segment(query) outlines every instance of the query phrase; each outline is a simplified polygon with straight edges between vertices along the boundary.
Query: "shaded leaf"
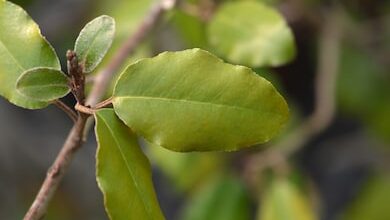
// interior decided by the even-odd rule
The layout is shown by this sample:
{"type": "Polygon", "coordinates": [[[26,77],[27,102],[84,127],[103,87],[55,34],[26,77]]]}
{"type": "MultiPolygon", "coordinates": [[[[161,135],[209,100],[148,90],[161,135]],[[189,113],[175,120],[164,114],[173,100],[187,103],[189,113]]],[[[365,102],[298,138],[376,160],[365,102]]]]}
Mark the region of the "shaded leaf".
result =
{"type": "Polygon", "coordinates": [[[193,194],[194,197],[190,199],[184,208],[184,211],[181,219],[184,220],[235,220],[250,220],[249,197],[244,185],[238,179],[231,177],[224,177],[222,178],[218,178],[205,184],[203,188],[196,193],[193,194]]]}
{"type": "Polygon", "coordinates": [[[96,122],[96,126],[95,130],[98,142],[96,172],[98,184],[104,196],[105,206],[108,214],[112,220],[133,219],[157,220],[164,219],[157,200],[152,181],[151,167],[148,160],[143,153],[138,144],[136,135],[130,132],[128,128],[119,120],[112,109],[102,109],[95,113],[96,122]]]}
{"type": "Polygon", "coordinates": [[[202,48],[206,48],[207,46],[206,25],[198,17],[190,15],[182,11],[178,10],[172,10],[170,14],[170,18],[169,20],[184,42],[189,48],[197,47],[202,48]]]}
{"type": "Polygon", "coordinates": [[[390,176],[381,175],[370,179],[363,187],[361,192],[357,194],[357,196],[350,206],[349,206],[341,219],[346,220],[386,220],[390,219],[390,211],[389,207],[390,201],[390,176]]]}
{"type": "Polygon", "coordinates": [[[199,49],[192,49],[179,52],[165,52],[154,58],[142,60],[128,67],[118,80],[114,90],[113,99],[114,110],[125,123],[135,131],[142,135],[150,142],[175,151],[184,151],[235,150],[255,144],[265,142],[272,138],[281,128],[285,123],[288,117],[288,107],[284,100],[271,84],[248,68],[225,63],[210,53],[199,49]]]}
{"type": "Polygon", "coordinates": [[[197,152],[181,153],[168,150],[157,145],[148,143],[150,145],[147,149],[148,156],[155,165],[169,178],[176,189],[183,192],[187,192],[195,190],[199,187],[204,180],[213,176],[217,173],[224,171],[225,154],[221,153],[206,153],[208,154],[197,152]]]}
{"type": "Polygon", "coordinates": [[[276,10],[259,2],[253,1],[236,1],[238,2],[225,3],[217,12],[211,21],[208,28],[208,37],[210,45],[214,48],[216,52],[230,61],[236,63],[255,67],[264,66],[279,66],[288,62],[294,58],[295,54],[295,46],[293,34],[283,18],[276,10]]]}
{"type": "Polygon", "coordinates": [[[388,76],[388,69],[372,58],[370,52],[350,43],[344,43],[342,53],[340,67],[340,73],[337,82],[337,92],[338,104],[343,111],[358,117],[362,119],[370,129],[374,131],[386,140],[390,141],[390,83],[390,79],[388,76]]]}
{"type": "Polygon", "coordinates": [[[258,220],[312,220],[316,219],[309,202],[307,198],[290,182],[286,179],[279,178],[272,181],[269,187],[265,191],[264,189],[265,194],[262,199],[261,207],[259,217],[258,215],[258,220]]]}
{"type": "Polygon", "coordinates": [[[115,31],[115,23],[114,18],[104,15],[94,19],[86,25],[80,33],[76,41],[75,50],[79,58],[80,62],[84,64],[84,72],[88,73],[93,71],[96,67],[101,61],[111,46],[114,37],[115,31]]]}
{"type": "Polygon", "coordinates": [[[0,95],[4,97],[14,104],[21,107],[32,109],[36,109],[46,107],[49,103],[30,99],[20,94],[19,93],[16,88],[16,82],[20,75],[27,70],[37,67],[49,67],[57,69],[60,69],[60,63],[53,49],[41,34],[39,28],[27,13],[20,7],[7,1],[0,0],[0,85],[0,95]]]}
{"type": "Polygon", "coordinates": [[[52,68],[38,67],[25,71],[19,78],[17,82],[17,90],[23,95],[29,98],[36,99],[36,100],[49,102],[65,96],[70,92],[68,85],[68,80],[66,76],[62,71],[52,68]]]}

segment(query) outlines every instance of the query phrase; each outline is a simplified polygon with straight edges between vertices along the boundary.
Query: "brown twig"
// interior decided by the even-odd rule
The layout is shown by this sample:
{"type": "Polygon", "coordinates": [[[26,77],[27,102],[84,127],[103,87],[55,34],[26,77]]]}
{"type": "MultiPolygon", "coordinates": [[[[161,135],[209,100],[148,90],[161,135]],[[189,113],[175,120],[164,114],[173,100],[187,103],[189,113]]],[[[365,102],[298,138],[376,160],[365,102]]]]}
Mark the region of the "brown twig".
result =
{"type": "Polygon", "coordinates": [[[26,215],[25,214],[24,220],[39,220],[43,218],[46,212],[49,203],[54,194],[57,189],[77,150],[81,147],[82,143],[82,138],[83,130],[85,125],[86,117],[79,117],[77,121],[74,125],[69,134],[62,148],[52,166],[47,173],[46,178],[41,187],[35,199],[26,215]]]}
{"type": "MultiPolygon", "coordinates": [[[[49,171],[32,205],[23,220],[38,220],[43,218],[46,212],[49,203],[66,172],[77,150],[82,146],[84,133],[86,128],[86,122],[89,117],[80,111],[77,121],[70,132],[61,150],[49,171]]],[[[135,34],[129,37],[129,38],[119,50],[116,54],[113,59],[108,65],[98,76],[95,81],[91,92],[87,100],[87,104],[93,106],[99,102],[106,92],[110,80],[118,69],[122,66],[128,55],[132,53],[134,50],[145,37],[157,22],[165,10],[171,9],[175,4],[177,0],[162,0],[160,3],[155,5],[147,16],[143,23],[139,27],[135,34]]],[[[71,91],[77,96],[79,104],[83,105],[83,94],[79,94],[79,91],[71,91]]],[[[68,60],[73,60],[71,54],[68,54],[68,60]]],[[[77,82],[76,78],[72,83],[77,82]]],[[[76,87],[80,85],[72,85],[76,87]]]]}
{"type": "Polygon", "coordinates": [[[75,124],[77,121],[77,117],[78,117],[76,113],[67,105],[61,101],[60,100],[56,100],[52,103],[67,114],[75,124]]]}
{"type": "Polygon", "coordinates": [[[333,119],[335,111],[335,87],[339,64],[339,59],[340,51],[339,47],[342,36],[342,29],[341,9],[335,7],[328,16],[323,25],[320,34],[318,54],[318,65],[315,82],[315,102],[314,111],[303,123],[284,138],[266,150],[250,156],[247,162],[245,176],[251,183],[257,181],[250,178],[257,176],[265,167],[270,167],[278,169],[279,166],[285,167],[287,163],[287,158],[302,148],[309,141],[328,127],[333,119]]]}
{"type": "Polygon", "coordinates": [[[84,113],[88,115],[92,115],[95,114],[96,111],[100,109],[108,106],[112,104],[112,97],[110,98],[105,100],[97,104],[93,108],[82,105],[78,103],[76,104],[74,108],[79,112],[84,113]]]}

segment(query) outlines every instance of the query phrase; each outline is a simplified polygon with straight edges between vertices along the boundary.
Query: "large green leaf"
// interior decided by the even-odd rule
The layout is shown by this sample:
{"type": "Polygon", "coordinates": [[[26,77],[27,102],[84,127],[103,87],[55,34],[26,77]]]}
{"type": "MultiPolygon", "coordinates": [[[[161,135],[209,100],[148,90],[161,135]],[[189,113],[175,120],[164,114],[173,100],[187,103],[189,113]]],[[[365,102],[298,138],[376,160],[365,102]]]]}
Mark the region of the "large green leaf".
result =
{"type": "Polygon", "coordinates": [[[25,108],[34,109],[46,107],[48,103],[30,99],[25,97],[17,92],[16,87],[16,81],[23,72],[34,67],[51,67],[56,69],[60,69],[60,63],[53,49],[41,34],[39,28],[27,13],[20,7],[7,1],[0,0],[0,95],[4,97],[14,104],[25,108]]]}
{"type": "Polygon", "coordinates": [[[69,93],[70,89],[68,85],[68,80],[66,76],[62,71],[56,69],[39,67],[28,70],[21,75],[17,81],[17,85],[16,86],[18,91],[25,96],[36,100],[49,102],[62,97],[69,93]]]}
{"type": "Polygon", "coordinates": [[[143,153],[138,144],[136,135],[131,132],[117,117],[112,109],[102,109],[95,113],[96,123],[96,134],[98,143],[97,156],[96,173],[98,184],[104,195],[105,206],[108,214],[112,220],[133,219],[158,220],[164,219],[157,200],[152,181],[151,172],[151,168],[148,160],[143,153]]]}
{"type": "Polygon", "coordinates": [[[85,26],[78,37],[75,46],[75,50],[79,58],[80,62],[84,64],[84,72],[88,73],[94,70],[101,61],[107,52],[111,45],[114,37],[115,31],[115,23],[114,18],[104,15],[94,19],[85,26]]]}
{"type": "Polygon", "coordinates": [[[274,9],[259,2],[253,1],[238,1],[236,2],[226,3],[219,9],[214,17],[211,21],[208,28],[208,36],[210,45],[214,48],[216,52],[227,59],[232,62],[255,67],[264,66],[278,66],[284,64],[292,59],[295,55],[295,46],[293,34],[280,14],[274,9]]]}
{"type": "Polygon", "coordinates": [[[279,178],[274,180],[273,180],[269,187],[265,190],[265,194],[262,199],[260,213],[257,219],[261,220],[315,220],[316,218],[314,213],[306,196],[299,191],[293,183],[288,180],[284,178],[279,178]]]}
{"type": "Polygon", "coordinates": [[[250,220],[250,205],[248,193],[243,183],[232,177],[222,177],[207,183],[197,192],[193,194],[193,198],[191,198],[184,208],[181,220],[250,220]]]}
{"type": "Polygon", "coordinates": [[[235,150],[258,143],[266,142],[276,134],[288,119],[288,108],[286,102],[269,82],[255,74],[251,69],[241,66],[235,66],[224,62],[206,51],[198,49],[192,49],[179,52],[165,52],[154,58],[142,60],[128,67],[118,80],[113,95],[113,102],[115,113],[132,129],[142,135],[150,142],[175,151],[182,151],[235,150]]]}

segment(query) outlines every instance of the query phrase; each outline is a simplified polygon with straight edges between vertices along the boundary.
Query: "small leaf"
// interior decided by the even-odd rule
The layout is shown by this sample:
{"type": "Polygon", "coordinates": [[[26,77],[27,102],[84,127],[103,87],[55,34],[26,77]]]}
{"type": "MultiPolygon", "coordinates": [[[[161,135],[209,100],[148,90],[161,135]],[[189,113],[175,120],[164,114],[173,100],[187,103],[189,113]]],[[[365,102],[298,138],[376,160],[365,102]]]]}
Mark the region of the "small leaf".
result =
{"type": "Polygon", "coordinates": [[[288,62],[294,58],[295,54],[295,47],[293,35],[282,16],[274,9],[259,2],[253,1],[239,1],[237,2],[225,3],[218,11],[210,23],[208,29],[208,36],[210,45],[215,49],[217,53],[226,58],[230,61],[236,63],[254,67],[267,66],[279,66],[288,62]]]}
{"type": "Polygon", "coordinates": [[[311,208],[308,199],[288,180],[283,178],[279,178],[272,181],[268,189],[264,190],[265,193],[262,199],[260,213],[257,219],[260,220],[313,220],[317,219],[311,208]]]}
{"type": "Polygon", "coordinates": [[[105,206],[108,214],[111,220],[133,219],[160,220],[164,219],[157,200],[152,181],[151,167],[148,160],[143,153],[138,144],[136,135],[131,132],[117,117],[112,109],[102,109],[95,113],[96,122],[96,126],[95,130],[98,144],[96,159],[96,175],[98,184],[104,196],[105,206]]]}
{"type": "Polygon", "coordinates": [[[68,94],[70,90],[68,86],[68,80],[66,76],[62,71],[55,69],[42,67],[38,67],[25,71],[19,78],[17,82],[17,90],[23,95],[29,98],[35,99],[41,101],[49,102],[57,99],[63,97],[68,94]]]}
{"type": "Polygon", "coordinates": [[[186,151],[235,150],[255,144],[265,142],[272,138],[281,128],[285,123],[288,117],[288,108],[286,102],[270,83],[246,67],[227,64],[206,51],[198,49],[192,49],[179,52],[165,52],[154,58],[142,60],[130,66],[121,74],[114,89],[113,100],[114,109],[118,116],[131,128],[143,136],[150,142],[175,151],[186,151]]]}
{"type": "Polygon", "coordinates": [[[111,46],[114,37],[115,31],[115,22],[113,18],[106,15],[104,15],[94,19],[86,25],[80,33],[76,41],[75,48],[74,49],[77,54],[80,62],[84,64],[84,72],[88,73],[93,71],[96,67],[101,61],[111,46]]]}
{"type": "Polygon", "coordinates": [[[185,206],[182,218],[180,218],[183,220],[250,220],[250,205],[248,193],[243,183],[232,177],[220,177],[210,182],[207,182],[199,191],[193,194],[194,195],[185,206]]]}
{"type": "Polygon", "coordinates": [[[0,95],[4,97],[14,104],[18,106],[30,109],[36,109],[46,107],[49,103],[30,99],[24,96],[19,93],[16,88],[16,82],[20,75],[27,70],[37,67],[48,67],[56,69],[60,69],[60,63],[53,49],[41,34],[39,28],[27,13],[20,7],[10,2],[1,0],[0,3],[0,95]]]}

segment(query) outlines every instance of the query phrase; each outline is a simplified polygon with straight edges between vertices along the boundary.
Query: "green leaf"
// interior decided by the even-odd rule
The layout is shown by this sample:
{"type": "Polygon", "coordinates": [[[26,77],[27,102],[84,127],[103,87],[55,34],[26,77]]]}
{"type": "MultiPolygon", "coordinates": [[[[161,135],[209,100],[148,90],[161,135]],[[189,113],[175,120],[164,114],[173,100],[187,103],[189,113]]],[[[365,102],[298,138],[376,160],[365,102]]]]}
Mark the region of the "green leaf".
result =
{"type": "Polygon", "coordinates": [[[386,220],[390,219],[390,211],[389,207],[390,201],[390,176],[381,174],[381,175],[370,178],[367,183],[363,186],[361,191],[347,209],[340,219],[345,220],[386,220]]]}
{"type": "Polygon", "coordinates": [[[106,15],[104,15],[94,19],[86,25],[80,33],[76,41],[75,48],[74,49],[77,54],[80,62],[84,64],[84,72],[88,73],[93,71],[96,67],[101,61],[111,46],[114,37],[115,31],[115,22],[113,18],[106,15]]]}
{"type": "Polygon", "coordinates": [[[195,48],[193,47],[205,48],[207,47],[206,26],[198,17],[190,15],[182,11],[178,10],[171,10],[169,21],[175,29],[185,44],[189,48],[195,48]]]}
{"type": "Polygon", "coordinates": [[[204,180],[213,176],[217,173],[224,172],[226,156],[224,153],[207,153],[195,152],[183,153],[171,151],[154,144],[148,143],[147,154],[156,167],[164,173],[168,177],[175,189],[181,192],[192,192],[198,188],[204,180]]]}
{"type": "Polygon", "coordinates": [[[194,197],[189,200],[188,204],[184,207],[184,211],[181,220],[250,220],[250,205],[248,193],[245,188],[244,184],[237,179],[230,177],[224,177],[222,178],[218,178],[204,185],[198,192],[194,193],[194,197]]]}
{"type": "Polygon", "coordinates": [[[26,71],[18,78],[16,87],[18,91],[23,95],[29,98],[35,99],[41,101],[49,102],[65,96],[70,92],[68,85],[68,80],[66,76],[62,71],[55,69],[42,67],[38,67],[26,71]]]}
{"type": "Polygon", "coordinates": [[[293,183],[288,180],[284,178],[278,178],[273,180],[268,188],[264,190],[265,193],[262,199],[260,214],[257,219],[260,220],[315,220],[316,218],[313,212],[309,202],[305,195],[300,192],[293,183]]]}
{"type": "Polygon", "coordinates": [[[255,144],[265,142],[275,136],[288,119],[288,108],[284,99],[269,82],[257,75],[251,69],[241,66],[235,66],[224,62],[206,51],[198,49],[192,49],[179,52],[165,52],[154,58],[142,60],[128,67],[120,76],[115,87],[113,97],[114,110],[122,121],[136,132],[142,135],[150,142],[175,151],[184,151],[235,150],[255,144]]]}
{"type": "Polygon", "coordinates": [[[53,49],[41,34],[39,28],[27,13],[20,7],[7,1],[0,0],[0,95],[4,97],[14,104],[18,106],[30,109],[36,109],[46,107],[49,103],[30,99],[20,94],[19,93],[16,88],[16,82],[20,75],[27,70],[37,67],[49,67],[57,69],[60,69],[60,63],[53,49]]]}
{"type": "Polygon", "coordinates": [[[208,28],[208,37],[210,45],[219,54],[232,62],[254,67],[267,66],[279,66],[288,62],[294,58],[295,54],[295,45],[293,35],[282,16],[274,9],[259,2],[253,1],[236,1],[238,2],[225,3],[217,12],[211,21],[208,28]]]}
{"type": "Polygon", "coordinates": [[[158,220],[164,219],[157,200],[152,181],[151,168],[148,160],[143,153],[138,144],[136,135],[129,130],[117,117],[112,109],[102,109],[95,113],[96,122],[96,126],[95,130],[98,144],[97,154],[96,175],[98,184],[104,196],[105,206],[108,214],[112,220],[133,219],[158,220]]]}

